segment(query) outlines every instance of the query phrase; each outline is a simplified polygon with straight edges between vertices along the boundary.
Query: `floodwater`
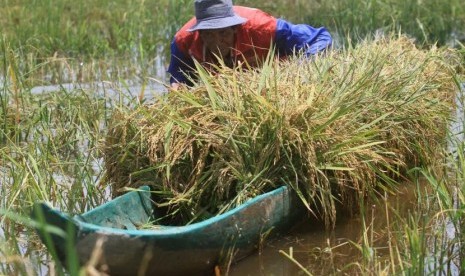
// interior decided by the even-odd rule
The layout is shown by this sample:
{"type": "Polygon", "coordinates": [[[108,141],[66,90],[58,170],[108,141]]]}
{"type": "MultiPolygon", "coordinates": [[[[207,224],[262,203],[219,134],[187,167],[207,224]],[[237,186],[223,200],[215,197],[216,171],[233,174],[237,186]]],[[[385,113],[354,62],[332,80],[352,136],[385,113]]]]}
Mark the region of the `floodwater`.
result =
{"type": "MultiPolygon", "coordinates": [[[[361,214],[350,217],[340,218],[333,230],[327,230],[322,223],[316,220],[308,219],[291,231],[288,235],[272,241],[267,244],[255,254],[238,262],[230,267],[229,275],[235,276],[254,275],[275,275],[284,276],[299,275],[303,270],[288,257],[283,254],[292,255],[292,259],[313,275],[324,275],[340,273],[353,275],[357,273],[356,267],[348,264],[362,261],[361,252],[350,241],[361,244],[363,235],[363,222],[361,214]]],[[[372,247],[376,250],[377,258],[387,257],[388,251],[388,222],[394,218],[393,210],[402,216],[416,211],[417,203],[415,192],[415,186],[411,184],[405,184],[396,195],[392,195],[375,203],[367,204],[365,219],[366,225],[370,225],[368,235],[372,247]]]]}
{"type": "Polygon", "coordinates": [[[100,96],[110,97],[111,98],[119,97],[124,94],[124,98],[129,100],[138,97],[142,97],[146,100],[149,100],[167,91],[166,87],[161,83],[155,80],[147,83],[145,86],[141,86],[138,82],[127,81],[115,83],[116,82],[99,82],[84,84],[67,83],[58,85],[39,86],[31,89],[32,94],[48,93],[62,90],[71,91],[77,89],[90,90],[94,91],[100,96]]]}

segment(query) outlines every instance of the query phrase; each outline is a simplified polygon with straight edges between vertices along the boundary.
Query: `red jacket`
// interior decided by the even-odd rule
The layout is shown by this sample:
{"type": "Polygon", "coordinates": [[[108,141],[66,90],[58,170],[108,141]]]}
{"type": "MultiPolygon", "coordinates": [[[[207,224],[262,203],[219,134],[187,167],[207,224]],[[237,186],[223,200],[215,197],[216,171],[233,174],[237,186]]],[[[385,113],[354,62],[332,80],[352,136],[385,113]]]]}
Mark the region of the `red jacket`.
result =
{"type": "MultiPolygon", "coordinates": [[[[251,66],[255,66],[265,59],[268,54],[270,49],[275,45],[277,54],[284,56],[295,53],[295,51],[302,51],[308,56],[313,55],[328,48],[332,42],[331,36],[325,28],[315,28],[311,26],[303,24],[295,25],[282,19],[277,19],[263,11],[253,8],[234,6],[234,10],[237,15],[247,19],[245,23],[237,26],[235,40],[236,45],[232,53],[234,62],[246,62],[251,66]]],[[[209,55],[205,54],[203,43],[198,31],[191,32],[186,31],[196,23],[195,17],[189,21],[176,33],[171,45],[171,59],[168,71],[171,75],[170,83],[176,82],[191,83],[186,75],[191,75],[195,70],[194,59],[201,63],[214,63],[215,61],[209,59],[209,55]]]]}

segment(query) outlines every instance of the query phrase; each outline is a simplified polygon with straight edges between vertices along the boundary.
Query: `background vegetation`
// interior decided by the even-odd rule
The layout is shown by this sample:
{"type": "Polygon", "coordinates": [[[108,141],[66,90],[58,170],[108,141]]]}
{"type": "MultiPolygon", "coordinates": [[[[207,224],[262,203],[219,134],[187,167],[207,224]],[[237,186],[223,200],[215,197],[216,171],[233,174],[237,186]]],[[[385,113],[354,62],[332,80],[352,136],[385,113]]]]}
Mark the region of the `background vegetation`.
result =
{"type": "MultiPolygon", "coordinates": [[[[49,81],[54,83],[74,80],[65,71],[91,71],[101,80],[114,78],[114,71],[137,73],[138,77],[146,77],[153,73],[154,62],[153,58],[163,56],[165,64],[171,39],[178,28],[193,15],[192,1],[186,0],[135,1],[123,0],[82,1],[54,0],[33,1],[19,0],[3,0],[0,10],[0,33],[3,46],[14,50],[14,55],[18,57],[22,72],[30,82],[34,75],[58,70],[54,76],[38,77],[34,83],[49,81]],[[66,64],[63,69],[56,69],[57,63],[66,64]],[[96,59],[100,60],[105,59],[105,64],[97,63],[96,59]],[[108,76],[109,71],[113,71],[113,75],[108,76]]],[[[336,45],[340,47],[357,42],[361,39],[379,34],[393,32],[402,32],[417,39],[418,44],[426,46],[433,44],[458,46],[465,38],[465,8],[460,0],[435,0],[415,1],[389,0],[310,1],[298,0],[279,0],[271,2],[256,0],[239,0],[234,3],[260,8],[275,16],[284,18],[296,23],[306,23],[316,26],[326,26],[334,36],[336,45]]],[[[11,54],[4,49],[0,55],[11,54]]],[[[0,68],[4,74],[6,68],[0,68]]]]}

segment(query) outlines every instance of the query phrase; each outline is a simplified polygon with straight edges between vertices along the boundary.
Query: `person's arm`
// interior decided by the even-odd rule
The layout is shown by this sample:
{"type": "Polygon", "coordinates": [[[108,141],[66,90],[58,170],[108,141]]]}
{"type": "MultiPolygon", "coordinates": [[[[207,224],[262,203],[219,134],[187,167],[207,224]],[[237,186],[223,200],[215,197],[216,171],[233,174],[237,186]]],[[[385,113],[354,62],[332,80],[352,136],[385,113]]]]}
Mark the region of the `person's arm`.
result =
{"type": "Polygon", "coordinates": [[[317,28],[304,24],[293,24],[282,19],[277,19],[276,39],[277,52],[281,55],[289,55],[302,50],[306,56],[310,56],[326,50],[332,45],[332,38],[329,32],[323,27],[317,28]]]}
{"type": "Polygon", "coordinates": [[[178,47],[174,39],[172,40],[171,47],[171,54],[169,67],[167,71],[170,75],[170,84],[173,89],[177,89],[180,84],[192,85],[186,74],[192,71],[194,67],[194,63],[190,57],[185,55],[178,47]]]}

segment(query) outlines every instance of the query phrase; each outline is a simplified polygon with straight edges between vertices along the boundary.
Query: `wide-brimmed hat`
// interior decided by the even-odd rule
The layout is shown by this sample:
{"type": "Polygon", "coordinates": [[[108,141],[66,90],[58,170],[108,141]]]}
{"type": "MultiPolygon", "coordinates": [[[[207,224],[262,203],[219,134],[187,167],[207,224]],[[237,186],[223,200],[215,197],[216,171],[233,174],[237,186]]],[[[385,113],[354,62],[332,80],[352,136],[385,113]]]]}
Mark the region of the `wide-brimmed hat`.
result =
{"type": "Polygon", "coordinates": [[[219,29],[241,24],[242,24],[248,20],[235,14],[233,7],[232,0],[195,0],[194,4],[195,8],[196,24],[191,27],[188,31],[204,30],[209,29],[219,29]]]}

